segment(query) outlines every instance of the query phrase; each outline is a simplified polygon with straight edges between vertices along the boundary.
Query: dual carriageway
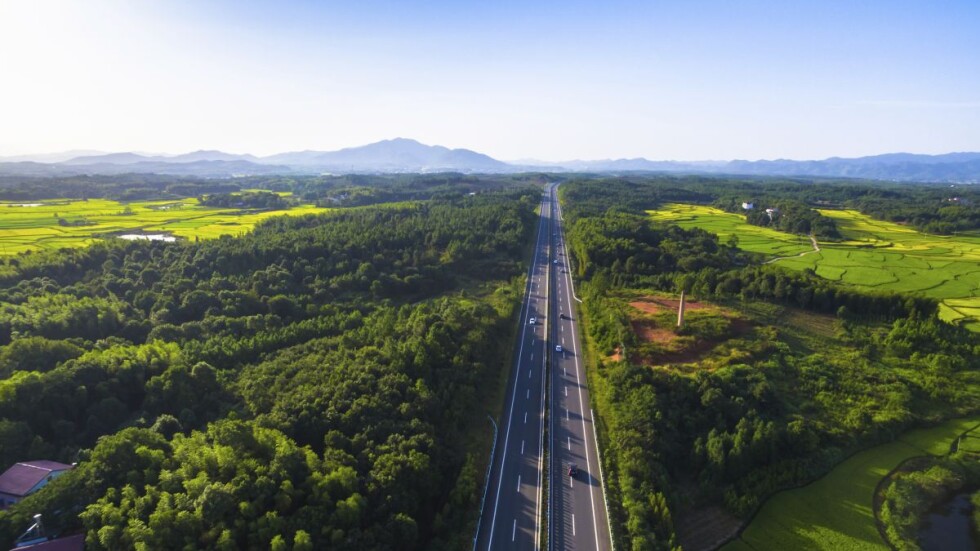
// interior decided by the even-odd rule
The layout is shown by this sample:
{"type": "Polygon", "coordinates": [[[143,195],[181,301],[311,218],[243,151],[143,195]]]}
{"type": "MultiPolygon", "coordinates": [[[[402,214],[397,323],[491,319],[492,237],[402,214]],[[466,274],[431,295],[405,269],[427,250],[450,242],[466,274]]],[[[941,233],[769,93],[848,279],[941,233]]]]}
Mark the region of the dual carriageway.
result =
{"type": "Polygon", "coordinates": [[[474,549],[539,551],[545,538],[549,550],[612,550],[599,456],[587,381],[581,359],[580,333],[575,312],[575,298],[555,185],[549,185],[542,200],[539,224],[521,311],[516,358],[507,387],[508,393],[487,486],[474,549]],[[570,465],[576,465],[577,473],[569,475],[570,465]]]}

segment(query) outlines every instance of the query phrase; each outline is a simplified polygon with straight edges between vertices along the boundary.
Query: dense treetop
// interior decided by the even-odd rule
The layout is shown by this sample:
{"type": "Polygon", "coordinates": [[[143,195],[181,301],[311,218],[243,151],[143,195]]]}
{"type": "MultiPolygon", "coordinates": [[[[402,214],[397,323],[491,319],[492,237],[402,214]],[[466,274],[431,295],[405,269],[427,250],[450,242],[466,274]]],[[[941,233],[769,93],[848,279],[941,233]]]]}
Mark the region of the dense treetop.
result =
{"type": "Polygon", "coordinates": [[[195,243],[107,242],[83,249],[20,256],[4,262],[0,275],[0,464],[38,457],[80,462],[79,467],[0,516],[0,540],[7,543],[26,527],[31,514],[42,512],[49,530],[85,530],[88,549],[151,548],[186,549],[441,548],[469,538],[479,474],[465,432],[486,419],[480,386],[496,387],[510,343],[522,259],[535,219],[538,191],[485,192],[380,208],[342,210],[328,215],[269,219],[248,236],[195,243]]]}
{"type": "MultiPolygon", "coordinates": [[[[671,549],[696,535],[681,533],[679,520],[696,516],[702,507],[721,503],[734,519],[747,517],[771,492],[810,481],[859,448],[892,439],[907,427],[980,411],[980,344],[975,334],[937,319],[935,300],[895,293],[870,292],[833,282],[808,272],[797,273],[761,263],[761,257],[738,250],[736,240],[723,244],[710,232],[657,224],[645,211],[667,201],[717,202],[734,191],[666,178],[652,181],[615,180],[571,182],[561,187],[572,268],[581,280],[584,321],[591,350],[597,411],[605,428],[606,463],[614,532],[632,549],[671,549]],[[721,305],[712,309],[690,312],[684,328],[675,328],[676,311],[646,314],[631,305],[647,296],[662,302],[683,289],[692,298],[721,305]]],[[[796,199],[781,199],[779,185],[760,191],[799,215],[809,209],[796,199]]],[[[808,193],[833,197],[845,191],[792,184],[808,193]]]]}

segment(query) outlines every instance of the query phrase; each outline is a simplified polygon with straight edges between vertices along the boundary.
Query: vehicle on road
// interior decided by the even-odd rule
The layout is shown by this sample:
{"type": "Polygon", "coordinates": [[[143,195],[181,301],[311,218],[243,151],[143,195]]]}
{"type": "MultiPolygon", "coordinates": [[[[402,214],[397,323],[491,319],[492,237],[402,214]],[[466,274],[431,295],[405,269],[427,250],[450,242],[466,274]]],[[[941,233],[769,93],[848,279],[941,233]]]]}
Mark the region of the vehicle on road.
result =
{"type": "Polygon", "coordinates": [[[567,473],[569,477],[575,477],[578,473],[578,468],[576,464],[574,463],[569,463],[567,473]]]}
{"type": "Polygon", "coordinates": [[[529,325],[535,325],[536,323],[536,319],[535,317],[531,317],[529,320],[529,325]]]}
{"type": "Polygon", "coordinates": [[[559,264],[559,262],[556,258],[553,262],[555,265],[559,264]]]}
{"type": "Polygon", "coordinates": [[[561,345],[556,345],[555,350],[560,353],[563,352],[563,349],[561,345]]]}

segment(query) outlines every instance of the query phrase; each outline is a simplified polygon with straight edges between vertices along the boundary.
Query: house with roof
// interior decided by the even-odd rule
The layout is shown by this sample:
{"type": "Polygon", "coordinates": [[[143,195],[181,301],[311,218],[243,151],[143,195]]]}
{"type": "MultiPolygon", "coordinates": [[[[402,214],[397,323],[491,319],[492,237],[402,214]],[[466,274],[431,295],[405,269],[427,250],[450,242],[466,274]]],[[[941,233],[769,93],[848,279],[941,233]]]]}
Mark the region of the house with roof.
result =
{"type": "Polygon", "coordinates": [[[12,466],[0,475],[0,511],[14,504],[43,487],[52,480],[72,468],[74,466],[48,460],[38,460],[18,463],[12,466]]]}

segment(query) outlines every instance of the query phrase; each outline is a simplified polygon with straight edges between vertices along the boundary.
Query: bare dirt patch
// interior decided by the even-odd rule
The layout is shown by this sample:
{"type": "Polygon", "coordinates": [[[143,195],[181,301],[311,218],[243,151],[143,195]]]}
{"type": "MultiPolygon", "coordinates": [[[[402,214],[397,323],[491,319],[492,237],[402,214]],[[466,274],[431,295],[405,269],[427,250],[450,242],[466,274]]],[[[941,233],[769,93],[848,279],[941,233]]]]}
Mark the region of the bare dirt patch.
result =
{"type": "MultiPolygon", "coordinates": [[[[648,296],[637,299],[629,304],[631,306],[642,312],[650,314],[655,314],[665,310],[676,312],[679,306],[679,299],[670,299],[648,296]]],[[[709,305],[697,301],[689,300],[685,300],[685,310],[695,310],[707,308],[709,305]]]]}
{"type": "Polygon", "coordinates": [[[631,320],[631,325],[634,332],[641,342],[669,343],[676,339],[677,335],[671,330],[653,326],[650,322],[643,320],[631,320]]]}
{"type": "Polygon", "coordinates": [[[731,330],[735,336],[741,336],[750,332],[754,326],[752,322],[743,318],[730,318],[731,330]]]}

